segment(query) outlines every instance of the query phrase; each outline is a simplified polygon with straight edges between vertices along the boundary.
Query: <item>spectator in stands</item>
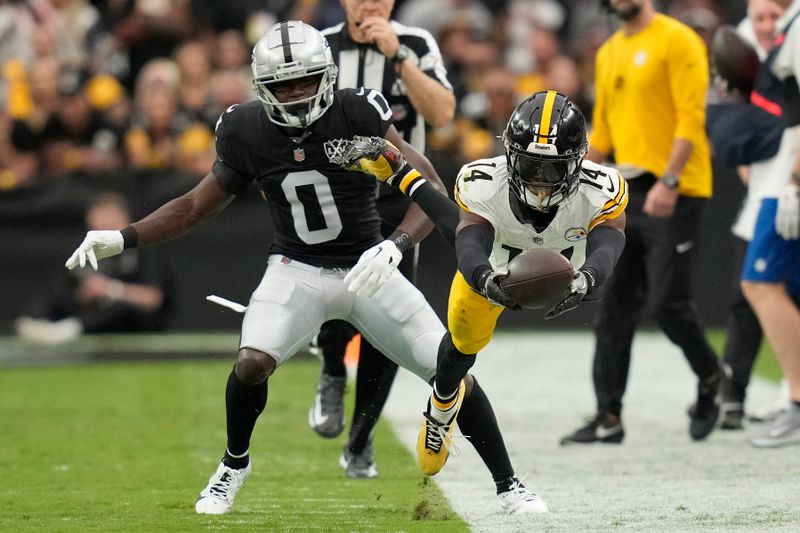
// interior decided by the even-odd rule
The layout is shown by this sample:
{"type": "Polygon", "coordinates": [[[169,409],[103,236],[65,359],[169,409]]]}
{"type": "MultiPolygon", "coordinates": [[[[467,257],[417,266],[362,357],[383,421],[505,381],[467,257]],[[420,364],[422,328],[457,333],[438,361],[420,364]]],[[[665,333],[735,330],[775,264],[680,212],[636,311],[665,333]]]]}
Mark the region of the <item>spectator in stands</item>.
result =
{"type": "Polygon", "coordinates": [[[146,0],[133,0],[125,2],[115,2],[106,7],[110,27],[117,48],[126,51],[130,69],[126,87],[132,88],[143,66],[156,58],[169,57],[180,43],[192,37],[204,34],[208,25],[207,21],[197,20],[193,15],[194,2],[179,0],[150,1],[146,0]]]}
{"type": "Polygon", "coordinates": [[[529,51],[533,64],[532,68],[521,75],[518,80],[517,91],[521,94],[529,95],[539,91],[549,89],[547,73],[553,61],[561,56],[561,45],[557,34],[554,30],[541,26],[533,26],[529,32],[528,43],[529,51]]]}
{"type": "MultiPolygon", "coordinates": [[[[102,263],[97,273],[89,267],[74,270],[54,283],[51,294],[42,302],[36,303],[33,315],[20,317],[15,324],[18,335],[32,341],[52,344],[69,341],[84,333],[95,333],[164,330],[170,307],[171,274],[162,252],[150,249],[136,249],[132,255],[127,254],[102,263]]],[[[86,223],[89,230],[121,229],[129,224],[132,219],[125,199],[114,193],[102,193],[91,201],[86,212],[86,223]]]]}
{"type": "Polygon", "coordinates": [[[106,123],[101,114],[92,108],[88,96],[85,91],[86,73],[82,71],[67,70],[61,73],[59,85],[60,97],[59,107],[48,119],[40,135],[40,152],[42,159],[43,171],[52,178],[61,178],[71,174],[86,177],[115,178],[122,163],[120,152],[120,142],[121,132],[110,124],[106,123]]]}
{"type": "Polygon", "coordinates": [[[0,106],[0,194],[12,190],[30,185],[35,181],[35,174],[38,168],[38,161],[35,150],[35,136],[29,125],[21,120],[14,120],[2,106],[0,106]]]}
{"type": "MultiPolygon", "coordinates": [[[[193,40],[181,44],[174,53],[174,60],[179,72],[178,97],[178,105],[180,110],[193,120],[205,120],[207,116],[206,109],[211,104],[212,92],[212,65],[210,52],[205,44],[201,41],[193,40]]],[[[218,116],[217,115],[210,124],[212,127],[218,116]]]]}
{"type": "Polygon", "coordinates": [[[461,154],[467,162],[501,153],[504,148],[501,136],[512,113],[521,99],[516,89],[516,76],[509,70],[501,65],[490,69],[485,75],[482,90],[470,93],[462,100],[461,110],[464,117],[457,122],[458,134],[461,139],[461,154]]]}
{"type": "Polygon", "coordinates": [[[125,134],[124,144],[128,164],[131,169],[148,171],[169,170],[172,166],[175,139],[181,128],[187,125],[188,121],[178,110],[178,96],[179,72],[174,62],[166,59],[156,59],[147,64],[141,71],[134,96],[134,114],[131,122],[131,126],[125,134]]]}
{"type": "Polygon", "coordinates": [[[244,69],[247,75],[250,75],[249,68],[250,56],[251,52],[241,31],[237,30],[226,30],[217,35],[213,49],[214,64],[215,68],[220,70],[239,69],[244,69]]]}
{"type": "Polygon", "coordinates": [[[214,136],[212,130],[202,122],[195,122],[181,132],[176,142],[174,163],[177,171],[199,181],[204,177],[210,167],[214,162],[216,155],[214,143],[214,136]]]}

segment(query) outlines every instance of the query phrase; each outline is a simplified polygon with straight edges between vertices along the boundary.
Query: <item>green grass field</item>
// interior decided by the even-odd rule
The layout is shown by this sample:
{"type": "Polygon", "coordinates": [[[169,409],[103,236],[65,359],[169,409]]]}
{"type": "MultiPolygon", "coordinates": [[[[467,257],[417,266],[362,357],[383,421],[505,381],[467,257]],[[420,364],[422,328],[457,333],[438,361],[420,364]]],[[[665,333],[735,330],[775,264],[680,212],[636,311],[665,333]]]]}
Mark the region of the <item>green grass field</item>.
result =
{"type": "MultiPolygon", "coordinates": [[[[254,469],[231,514],[220,517],[197,516],[193,509],[195,497],[217,465],[225,443],[223,390],[232,361],[113,362],[88,365],[0,368],[0,451],[0,464],[5,476],[0,495],[0,531],[252,531],[465,532],[469,527],[452,511],[437,486],[418,473],[414,457],[400,445],[386,422],[381,421],[376,438],[380,476],[374,480],[348,480],[336,463],[345,439],[321,440],[307,426],[306,417],[319,367],[317,360],[295,358],[270,381],[269,404],[256,429],[252,445],[254,469]]],[[[768,349],[759,359],[757,372],[774,380],[781,374],[774,358],[768,349]]],[[[720,331],[709,335],[718,350],[725,340],[720,331]]],[[[191,344],[191,336],[180,341],[191,344]]]]}
{"type": "Polygon", "coordinates": [[[418,472],[414,458],[398,444],[389,427],[382,422],[376,437],[380,476],[373,480],[348,480],[336,463],[345,437],[324,441],[307,427],[306,417],[319,367],[317,360],[294,359],[270,383],[270,401],[253,437],[253,473],[238,498],[234,513],[219,517],[197,516],[193,509],[194,500],[217,465],[225,444],[223,391],[231,362],[110,363],[87,366],[4,369],[0,371],[0,408],[3,430],[0,434],[0,467],[5,474],[0,496],[0,531],[188,531],[211,530],[242,531],[417,531],[460,532],[469,529],[450,509],[438,488],[418,472]]]}

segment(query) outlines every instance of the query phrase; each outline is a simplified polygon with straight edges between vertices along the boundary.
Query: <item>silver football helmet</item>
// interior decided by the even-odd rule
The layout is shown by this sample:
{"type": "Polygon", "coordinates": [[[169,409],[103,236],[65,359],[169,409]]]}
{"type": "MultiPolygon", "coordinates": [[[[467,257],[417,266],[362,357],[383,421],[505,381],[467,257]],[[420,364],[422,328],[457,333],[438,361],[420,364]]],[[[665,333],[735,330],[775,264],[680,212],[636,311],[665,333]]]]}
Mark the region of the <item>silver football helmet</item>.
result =
{"type": "Polygon", "coordinates": [[[289,127],[305,128],[323,115],[333,102],[333,92],[337,71],[328,42],[318,30],[300,21],[289,21],[275,24],[260,38],[253,49],[252,60],[253,83],[258,99],[262,102],[271,121],[279,125],[289,127]],[[317,75],[320,79],[316,94],[308,98],[285,103],[279,102],[270,88],[271,84],[317,75]]]}

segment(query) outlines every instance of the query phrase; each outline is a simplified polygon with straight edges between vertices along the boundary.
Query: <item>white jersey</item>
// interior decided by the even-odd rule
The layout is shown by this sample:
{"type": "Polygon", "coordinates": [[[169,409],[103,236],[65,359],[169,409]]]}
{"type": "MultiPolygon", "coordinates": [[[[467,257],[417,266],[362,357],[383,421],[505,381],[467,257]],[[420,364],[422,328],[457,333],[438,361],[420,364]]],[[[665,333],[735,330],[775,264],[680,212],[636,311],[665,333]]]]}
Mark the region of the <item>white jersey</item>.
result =
{"type": "Polygon", "coordinates": [[[478,160],[462,167],[456,181],[454,196],[458,204],[464,209],[488,220],[494,228],[495,235],[490,262],[495,271],[505,272],[510,259],[519,253],[534,248],[545,248],[564,254],[576,269],[585,262],[586,239],[589,232],[604,221],[618,217],[623,212],[628,200],[627,185],[617,170],[585,160],[582,165],[578,191],[566,201],[559,204],[557,213],[548,226],[538,233],[532,225],[520,222],[513,212],[510,203],[509,174],[505,156],[498,157],[478,160]]]}

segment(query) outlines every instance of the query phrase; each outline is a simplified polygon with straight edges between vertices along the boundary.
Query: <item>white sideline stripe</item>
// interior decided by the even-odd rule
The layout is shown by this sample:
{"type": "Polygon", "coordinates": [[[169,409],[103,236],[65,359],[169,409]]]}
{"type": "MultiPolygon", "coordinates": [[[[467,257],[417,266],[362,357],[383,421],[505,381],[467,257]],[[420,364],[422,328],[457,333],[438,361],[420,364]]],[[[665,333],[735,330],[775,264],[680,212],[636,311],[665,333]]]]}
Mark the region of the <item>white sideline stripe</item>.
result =
{"type": "MultiPolygon", "coordinates": [[[[465,444],[459,457],[451,457],[443,471],[434,477],[453,507],[475,531],[490,533],[539,530],[570,532],[596,530],[661,531],[718,530],[763,531],[775,528],[800,531],[800,508],[796,491],[800,481],[800,450],[797,446],[774,450],[757,450],[746,443],[746,432],[715,432],[702,444],[689,440],[686,410],[696,394],[696,382],[681,352],[659,332],[642,332],[636,336],[623,415],[627,440],[620,446],[559,447],[559,438],[573,430],[596,408],[591,378],[591,362],[594,345],[591,332],[567,333],[499,333],[478,358],[473,371],[492,402],[517,474],[550,505],[551,514],[510,518],[501,514],[487,470],[472,447],[465,444]]],[[[414,462],[416,436],[430,388],[408,372],[399,372],[384,412],[402,443],[407,447],[414,462]]],[[[772,400],[779,387],[754,377],[748,391],[748,409],[758,408],[772,400]]]]}

